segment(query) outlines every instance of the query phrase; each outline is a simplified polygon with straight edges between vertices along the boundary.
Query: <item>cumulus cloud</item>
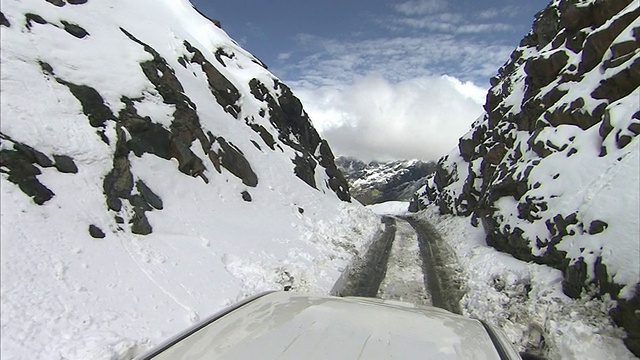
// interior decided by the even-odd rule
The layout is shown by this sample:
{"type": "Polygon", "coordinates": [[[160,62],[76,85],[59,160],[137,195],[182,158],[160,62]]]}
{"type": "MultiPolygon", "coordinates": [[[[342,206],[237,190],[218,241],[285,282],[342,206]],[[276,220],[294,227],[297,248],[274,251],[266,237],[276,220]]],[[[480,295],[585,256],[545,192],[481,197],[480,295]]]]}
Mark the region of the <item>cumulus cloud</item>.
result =
{"type": "Polygon", "coordinates": [[[288,63],[287,70],[298,75],[294,79],[283,77],[302,101],[307,112],[322,136],[328,140],[337,155],[355,156],[364,160],[384,160],[416,158],[426,160],[436,160],[456,146],[459,137],[468,131],[472,122],[481,115],[489,80],[508,57],[514,46],[492,41],[492,34],[513,32],[512,24],[502,22],[512,11],[512,6],[477,11],[450,7],[445,0],[406,0],[390,7],[389,13],[374,20],[381,28],[393,31],[337,39],[308,34],[299,34],[296,39],[299,47],[291,57],[296,59],[296,63],[288,63]]]}
{"type": "Polygon", "coordinates": [[[321,135],[329,141],[336,155],[353,156],[367,161],[374,160],[411,159],[436,160],[457,145],[457,139],[469,130],[471,122],[481,115],[486,89],[481,88],[470,82],[462,82],[455,78],[447,76],[432,76],[416,78],[393,83],[378,75],[368,75],[356,79],[351,85],[345,86],[306,87],[301,84],[294,88],[296,95],[303,101],[306,110],[321,135]]]}

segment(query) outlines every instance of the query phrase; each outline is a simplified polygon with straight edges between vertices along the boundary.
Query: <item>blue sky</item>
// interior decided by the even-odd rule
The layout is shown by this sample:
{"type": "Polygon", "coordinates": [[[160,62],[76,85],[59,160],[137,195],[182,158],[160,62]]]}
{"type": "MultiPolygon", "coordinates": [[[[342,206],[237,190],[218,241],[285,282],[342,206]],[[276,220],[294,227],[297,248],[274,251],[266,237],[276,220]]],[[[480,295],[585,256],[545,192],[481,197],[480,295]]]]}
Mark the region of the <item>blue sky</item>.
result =
{"type": "Polygon", "coordinates": [[[277,0],[268,1],[190,0],[198,9],[210,17],[221,21],[223,29],[246,49],[266,63],[274,74],[289,84],[302,101],[313,122],[338,154],[355,156],[366,160],[407,158],[436,159],[456,145],[458,137],[464,134],[473,120],[481,114],[489,79],[505,61],[531,27],[535,14],[547,5],[548,0],[455,0],[340,0],[309,1],[277,0]]]}

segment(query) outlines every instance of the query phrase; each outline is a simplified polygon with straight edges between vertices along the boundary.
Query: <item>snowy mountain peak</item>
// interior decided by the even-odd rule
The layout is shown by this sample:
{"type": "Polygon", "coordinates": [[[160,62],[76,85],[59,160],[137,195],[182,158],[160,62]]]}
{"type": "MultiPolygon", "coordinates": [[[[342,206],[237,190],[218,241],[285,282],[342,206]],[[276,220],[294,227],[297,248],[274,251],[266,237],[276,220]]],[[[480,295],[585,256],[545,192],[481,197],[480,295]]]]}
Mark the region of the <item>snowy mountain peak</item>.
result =
{"type": "Polygon", "coordinates": [[[435,162],[423,162],[419,160],[399,160],[387,162],[372,161],[367,164],[357,159],[350,157],[338,157],[335,162],[349,182],[352,196],[362,204],[367,205],[391,201],[402,201],[409,202],[416,190],[422,186],[426,176],[433,172],[435,168],[435,162]]]}
{"type": "Polygon", "coordinates": [[[487,235],[487,243],[520,259],[549,265],[564,271],[564,292],[571,297],[591,296],[598,297],[609,296],[617,301],[617,308],[612,314],[616,322],[628,331],[627,346],[639,356],[640,252],[638,241],[640,222],[639,178],[640,90],[640,42],[638,2],[629,0],[597,1],[572,1],[556,0],[537,15],[532,30],[492,80],[485,107],[486,113],[473,124],[471,131],[460,139],[458,148],[440,160],[435,174],[418,194],[417,207],[436,204],[442,213],[471,216],[474,223],[483,227],[487,235]]]}

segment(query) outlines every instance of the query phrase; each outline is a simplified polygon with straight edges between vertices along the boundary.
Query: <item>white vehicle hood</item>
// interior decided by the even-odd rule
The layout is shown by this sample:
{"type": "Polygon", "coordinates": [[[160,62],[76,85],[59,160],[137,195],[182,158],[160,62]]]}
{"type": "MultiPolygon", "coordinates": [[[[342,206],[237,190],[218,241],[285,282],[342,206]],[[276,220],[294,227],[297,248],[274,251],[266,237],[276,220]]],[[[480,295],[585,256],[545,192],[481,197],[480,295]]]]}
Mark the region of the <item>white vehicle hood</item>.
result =
{"type": "Polygon", "coordinates": [[[422,358],[427,359],[500,359],[498,354],[482,324],[478,321],[458,316],[436,308],[415,307],[401,303],[360,298],[349,298],[317,297],[280,292],[261,297],[229,313],[177,343],[152,359],[167,359],[394,359],[422,358]]]}

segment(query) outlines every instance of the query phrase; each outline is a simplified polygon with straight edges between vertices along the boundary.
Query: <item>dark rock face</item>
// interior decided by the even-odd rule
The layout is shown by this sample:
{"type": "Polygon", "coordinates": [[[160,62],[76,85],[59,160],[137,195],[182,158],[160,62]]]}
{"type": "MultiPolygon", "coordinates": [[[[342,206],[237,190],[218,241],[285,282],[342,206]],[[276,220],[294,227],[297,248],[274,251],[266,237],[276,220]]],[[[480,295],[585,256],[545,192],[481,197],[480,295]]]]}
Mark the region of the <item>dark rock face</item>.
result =
{"type": "Polygon", "coordinates": [[[106,235],[105,234],[100,228],[95,225],[91,224],[89,227],[89,233],[91,237],[96,238],[105,238],[106,235]]]}
{"type": "Polygon", "coordinates": [[[5,16],[1,11],[0,13],[0,24],[1,26],[10,27],[11,25],[7,18],[5,16]]]}
{"type": "Polygon", "coordinates": [[[596,1],[586,5],[574,0],[561,0],[537,14],[533,28],[492,80],[485,106],[486,114],[474,123],[470,132],[460,139],[458,148],[439,161],[435,172],[413,200],[412,209],[417,210],[434,203],[443,214],[470,216],[473,224],[484,227],[488,244],[519,259],[548,265],[564,271],[563,290],[572,297],[607,295],[618,300],[619,307],[612,314],[617,323],[628,331],[627,346],[639,357],[640,332],[620,315],[639,311],[640,292],[630,299],[620,296],[621,288],[633,285],[616,283],[620,273],[628,270],[600,255],[617,249],[607,245],[614,241],[612,228],[624,226],[625,218],[637,212],[638,202],[637,183],[633,192],[624,195],[630,198],[626,210],[602,209],[596,199],[603,190],[597,184],[617,181],[620,187],[625,183],[618,177],[633,176],[631,159],[636,157],[640,127],[638,111],[640,80],[640,40],[638,26],[640,9],[628,0],[596,1]],[[600,248],[587,248],[581,243],[589,243],[591,238],[600,243],[600,248]]]}
{"type": "MultiPolygon", "coordinates": [[[[625,339],[625,344],[637,357],[640,352],[640,327],[640,313],[638,310],[640,307],[640,296],[636,296],[630,299],[618,299],[618,306],[611,311],[612,317],[618,325],[624,328],[630,336],[625,339]]],[[[635,294],[640,294],[640,283],[635,288],[635,294]]]]}
{"type": "Polygon", "coordinates": [[[134,205],[134,210],[135,208],[134,214],[132,218],[129,223],[131,224],[131,232],[135,234],[142,235],[147,235],[151,233],[153,229],[145,215],[145,210],[139,207],[134,205]]]}
{"type": "Polygon", "coordinates": [[[60,22],[64,25],[64,30],[68,32],[70,34],[80,39],[87,37],[89,34],[85,29],[78,25],[77,24],[73,24],[63,20],[63,21],[60,22]]]}
{"type": "MultiPolygon", "coordinates": [[[[106,106],[102,97],[96,90],[88,86],[82,85],[78,85],[71,83],[56,77],[56,81],[68,87],[71,92],[81,103],[83,112],[87,116],[92,127],[100,128],[104,128],[106,121],[116,119],[111,110],[111,109],[106,106]]],[[[51,66],[45,63],[41,63],[43,70],[43,72],[53,74],[51,66]]]]}
{"type": "MultiPolygon", "coordinates": [[[[295,97],[289,88],[281,82],[274,80],[274,89],[279,90],[280,94],[277,98],[268,90],[267,86],[257,79],[252,79],[249,84],[253,96],[264,103],[269,115],[269,121],[279,132],[278,139],[281,143],[295,150],[296,155],[292,160],[294,166],[294,173],[301,179],[310,186],[317,189],[315,178],[315,172],[318,164],[325,168],[325,172],[329,179],[329,186],[342,201],[351,201],[347,182],[335,165],[333,153],[326,141],[322,140],[310,121],[299,99],[295,97]]],[[[275,143],[271,134],[262,127],[252,125],[250,119],[245,119],[250,127],[259,134],[265,143],[273,150],[275,143]]]]}
{"type": "Polygon", "coordinates": [[[25,13],[25,25],[27,29],[31,29],[33,27],[33,23],[42,24],[47,24],[48,22],[43,18],[39,15],[31,13],[27,13],[26,15],[25,13]]]}
{"type": "MultiPolygon", "coordinates": [[[[69,34],[79,39],[87,38],[90,35],[84,28],[77,24],[69,22],[64,20],[60,20],[60,26],[54,23],[50,23],[41,16],[37,14],[31,13],[27,13],[25,16],[25,27],[27,30],[31,30],[35,23],[43,25],[48,24],[53,26],[57,28],[62,28],[69,34]]],[[[50,3],[58,7],[61,7],[67,4],[62,0],[46,0],[50,3]]],[[[9,27],[10,25],[6,18],[2,15],[0,19],[0,23],[5,26],[9,27]]]]}
{"type": "Polygon", "coordinates": [[[158,210],[162,210],[164,206],[161,198],[152,191],[141,179],[136,182],[136,187],[143,201],[148,204],[153,208],[158,210]]]}
{"type": "Polygon", "coordinates": [[[78,172],[78,169],[75,163],[71,157],[64,155],[53,155],[55,163],[54,165],[57,170],[62,173],[70,173],[74,174],[78,172]]]}
{"type": "Polygon", "coordinates": [[[353,197],[363,204],[367,205],[390,201],[410,201],[415,191],[423,185],[427,176],[435,171],[435,163],[418,161],[403,161],[381,162],[373,161],[367,164],[357,159],[348,157],[337,157],[336,163],[341,172],[345,174],[346,178],[349,183],[353,197]]]}
{"type": "Polygon", "coordinates": [[[45,154],[26,144],[15,141],[8,136],[0,132],[0,143],[6,143],[14,149],[4,149],[0,150],[0,172],[8,174],[8,180],[13,183],[19,186],[20,190],[33,199],[36,204],[42,205],[52,198],[55,194],[48,188],[38,180],[38,175],[42,174],[41,168],[50,168],[54,167],[58,172],[74,174],[78,172],[78,168],[71,157],[64,155],[52,155],[54,162],[45,154]]]}
{"type": "Polygon", "coordinates": [[[325,168],[325,172],[329,177],[329,186],[338,196],[342,201],[350,201],[350,195],[348,182],[341,171],[334,162],[334,156],[326,140],[322,140],[319,147],[320,157],[319,162],[321,166],[325,168]]]}
{"type": "Polygon", "coordinates": [[[17,142],[0,132],[0,142],[12,144],[13,150],[4,149],[0,150],[0,172],[8,174],[8,180],[13,183],[19,186],[20,190],[30,197],[37,205],[42,205],[53,197],[55,194],[38,180],[37,176],[42,174],[40,167],[49,167],[53,166],[53,162],[44,154],[25,144],[17,142]]]}
{"type": "Polygon", "coordinates": [[[241,179],[244,184],[251,187],[256,187],[258,184],[258,178],[252,169],[250,164],[246,159],[241,150],[232,144],[228,143],[223,137],[213,137],[212,144],[219,144],[220,150],[216,151],[212,150],[209,155],[214,165],[219,172],[220,165],[236,176],[241,179]]]}
{"type": "Polygon", "coordinates": [[[207,61],[200,51],[192,46],[189,42],[185,41],[184,44],[187,50],[191,55],[190,62],[200,65],[202,70],[206,75],[209,85],[210,90],[218,102],[225,110],[236,118],[238,118],[240,110],[240,107],[237,103],[240,97],[240,95],[236,87],[215,68],[212,64],[207,61]]]}
{"type": "Polygon", "coordinates": [[[315,189],[317,189],[317,185],[315,179],[315,169],[317,164],[313,157],[308,154],[304,154],[303,156],[298,155],[292,160],[295,166],[294,171],[295,175],[309,185],[315,189]]]}
{"type": "Polygon", "coordinates": [[[79,5],[87,3],[88,0],[66,0],[68,2],[66,3],[65,4],[65,0],[45,0],[46,1],[58,7],[62,7],[65,6],[67,3],[72,5],[79,5]]]}
{"type": "MultiPolygon", "coordinates": [[[[210,181],[207,175],[227,171],[248,187],[258,187],[259,179],[249,158],[244,154],[247,150],[264,152],[255,140],[250,140],[251,149],[244,149],[203,126],[195,103],[190,99],[170,62],[154,49],[121,27],[121,33],[150,55],[150,59],[131,66],[138,67],[157,96],[173,109],[169,125],[139,114],[137,107],[144,99],[144,93],[137,98],[126,96],[120,98],[119,110],[116,114],[100,92],[91,86],[75,83],[57,75],[53,66],[45,61],[37,60],[44,77],[66,88],[78,101],[84,114],[98,139],[114,149],[111,168],[102,181],[106,209],[112,213],[116,228],[124,232],[126,225],[133,234],[147,235],[154,230],[145,213],[164,210],[162,198],[144,181],[136,176],[132,164],[132,157],[154,156],[169,161],[175,159],[178,171],[186,175],[202,179],[206,184],[210,181]]],[[[226,77],[221,70],[237,57],[232,50],[222,47],[207,55],[187,41],[182,41],[182,52],[177,62],[196,76],[197,71],[205,81],[214,101],[227,113],[257,134],[266,146],[264,151],[285,152],[283,146],[293,149],[291,172],[316,189],[329,188],[343,201],[350,201],[348,186],[341,172],[336,168],[330,147],[316,132],[298,100],[286,86],[274,78],[269,87],[254,78],[250,84],[251,94],[241,94],[236,79],[226,77]],[[255,115],[243,115],[241,97],[252,95],[265,104],[256,116],[267,118],[272,127],[262,119],[256,121],[255,115]],[[316,184],[316,179],[325,178],[326,184],[316,184]],[[315,172],[322,170],[326,173],[322,175],[315,172]]],[[[0,164],[9,181],[15,184],[37,204],[42,205],[53,197],[54,193],[38,179],[42,168],[51,167],[62,173],[77,174],[80,166],[70,157],[63,154],[46,154],[0,133],[0,139],[10,145],[4,146],[0,152],[0,164]]],[[[25,17],[27,31],[37,24],[46,24],[61,29],[80,39],[90,35],[81,26],[65,21],[60,21],[61,25],[49,22],[39,15],[28,13],[25,17]]],[[[48,0],[51,4],[58,7],[83,4],[87,0],[48,0]]],[[[92,225],[89,232],[91,236],[98,236],[101,231],[92,225]]],[[[249,202],[253,199],[247,190],[242,193],[243,200],[249,202]]],[[[4,26],[11,26],[4,15],[1,19],[4,26]]]]}
{"type": "Polygon", "coordinates": [[[63,6],[67,4],[63,1],[65,0],[45,0],[48,2],[58,7],[62,7],[63,6]]]}

